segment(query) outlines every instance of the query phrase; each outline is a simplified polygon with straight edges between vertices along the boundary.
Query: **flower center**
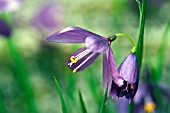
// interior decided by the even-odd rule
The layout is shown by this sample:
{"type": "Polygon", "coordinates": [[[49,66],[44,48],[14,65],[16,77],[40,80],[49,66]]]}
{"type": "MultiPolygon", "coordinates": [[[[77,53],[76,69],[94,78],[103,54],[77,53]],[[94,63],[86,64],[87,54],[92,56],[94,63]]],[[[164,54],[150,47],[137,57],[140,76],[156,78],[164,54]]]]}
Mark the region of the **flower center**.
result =
{"type": "Polygon", "coordinates": [[[100,37],[94,36],[88,36],[85,41],[86,47],[87,48],[91,51],[97,53],[101,53],[107,50],[109,43],[110,42],[106,39],[100,37]]]}

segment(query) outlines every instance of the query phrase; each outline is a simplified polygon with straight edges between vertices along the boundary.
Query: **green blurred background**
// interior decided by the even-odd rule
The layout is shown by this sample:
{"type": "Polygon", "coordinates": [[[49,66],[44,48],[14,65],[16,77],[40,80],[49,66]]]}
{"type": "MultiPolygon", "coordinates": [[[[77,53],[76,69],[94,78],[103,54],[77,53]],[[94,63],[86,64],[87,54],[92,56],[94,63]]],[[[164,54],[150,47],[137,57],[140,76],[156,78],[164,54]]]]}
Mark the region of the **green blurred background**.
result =
{"type": "MultiPolygon", "coordinates": [[[[27,78],[21,78],[16,72],[17,68],[9,49],[7,39],[1,35],[0,42],[0,93],[2,98],[1,103],[3,106],[3,113],[30,113],[31,111],[27,103],[28,98],[25,93],[26,93],[22,86],[23,79],[27,79],[29,81],[32,88],[32,93],[39,113],[61,113],[62,111],[60,101],[53,78],[52,73],[54,73],[61,87],[69,113],[81,113],[81,107],[79,103],[78,91],[80,88],[89,113],[98,113],[102,102],[103,93],[102,88],[102,54],[92,65],[81,72],[73,74],[66,64],[67,58],[71,53],[84,45],[85,44],[70,44],[52,43],[47,41],[46,37],[53,33],[69,26],[79,26],[106,37],[120,32],[128,34],[137,42],[139,23],[139,14],[137,4],[134,0],[99,0],[95,1],[89,0],[50,0],[46,1],[40,0],[23,0],[18,10],[16,10],[10,13],[11,19],[10,23],[13,29],[13,33],[11,37],[14,43],[13,44],[18,52],[26,71],[27,78]]],[[[144,46],[144,55],[143,66],[152,64],[154,66],[159,46],[166,26],[170,18],[169,12],[170,8],[170,0],[147,0],[146,22],[144,46]]],[[[132,45],[126,38],[118,38],[112,45],[117,65],[118,66],[130,51],[132,45]]],[[[170,75],[169,77],[170,69],[170,60],[169,56],[170,46],[169,41],[163,60],[163,70],[161,80],[167,87],[167,89],[170,89],[170,75]]],[[[116,112],[115,102],[110,97],[106,109],[106,113],[111,113],[116,112]]],[[[141,78],[143,73],[143,68],[142,70],[141,78]]]]}

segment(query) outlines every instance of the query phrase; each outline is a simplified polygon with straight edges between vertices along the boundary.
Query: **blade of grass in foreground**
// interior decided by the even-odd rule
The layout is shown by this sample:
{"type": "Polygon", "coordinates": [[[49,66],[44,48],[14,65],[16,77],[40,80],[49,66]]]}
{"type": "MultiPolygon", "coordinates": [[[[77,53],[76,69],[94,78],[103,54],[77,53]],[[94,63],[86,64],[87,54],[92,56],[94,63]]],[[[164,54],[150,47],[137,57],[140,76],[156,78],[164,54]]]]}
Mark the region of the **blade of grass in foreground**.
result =
{"type": "Polygon", "coordinates": [[[82,109],[82,113],[87,113],[87,110],[85,104],[83,100],[82,95],[79,89],[79,96],[80,102],[82,109]]]}
{"type": "MultiPolygon", "coordinates": [[[[147,0],[142,0],[142,8],[140,2],[137,0],[136,0],[139,8],[140,16],[140,23],[139,30],[138,41],[137,46],[136,53],[138,64],[138,76],[139,74],[140,76],[140,72],[142,64],[143,49],[144,35],[145,20],[146,1],[147,0]]],[[[132,101],[129,106],[129,113],[133,113],[134,102],[132,101]]],[[[139,80],[139,76],[138,77],[138,82],[139,80]]]]}
{"type": "MultiPolygon", "coordinates": [[[[23,93],[24,98],[24,102],[25,100],[29,110],[29,112],[34,113],[38,113],[38,107],[37,107],[34,94],[33,89],[30,82],[27,70],[26,71],[25,65],[22,60],[20,56],[20,52],[19,54],[17,47],[15,45],[14,40],[12,36],[8,36],[6,39],[10,54],[15,66],[15,71],[12,71],[15,79],[17,82],[20,88],[22,93],[23,93]]],[[[1,15],[3,19],[10,24],[12,24],[12,22],[11,15],[7,13],[3,13],[5,14],[1,14],[0,17],[1,15]]]]}
{"type": "Polygon", "coordinates": [[[106,105],[107,98],[108,90],[108,84],[107,84],[105,92],[103,98],[102,105],[101,106],[100,113],[104,113],[104,112],[106,105]]]}
{"type": "Polygon", "coordinates": [[[62,93],[61,89],[55,76],[53,74],[53,76],[56,86],[60,99],[62,107],[63,113],[67,113],[67,111],[64,99],[62,93]]]}
{"type": "Polygon", "coordinates": [[[166,51],[166,50],[168,43],[168,37],[169,39],[168,35],[170,28],[170,19],[165,29],[165,31],[163,35],[162,41],[159,49],[158,50],[156,62],[156,66],[154,70],[155,72],[154,77],[154,81],[155,79],[158,83],[161,79],[161,78],[163,67],[164,58],[166,51]]]}

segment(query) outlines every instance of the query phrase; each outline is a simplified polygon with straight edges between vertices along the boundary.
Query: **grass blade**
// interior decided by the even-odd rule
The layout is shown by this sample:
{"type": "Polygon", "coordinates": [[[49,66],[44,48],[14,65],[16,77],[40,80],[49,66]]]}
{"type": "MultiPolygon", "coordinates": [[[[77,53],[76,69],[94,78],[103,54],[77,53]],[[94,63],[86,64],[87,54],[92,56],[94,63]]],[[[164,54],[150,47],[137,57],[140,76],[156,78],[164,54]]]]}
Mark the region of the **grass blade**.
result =
{"type": "MultiPolygon", "coordinates": [[[[10,54],[15,66],[14,69],[15,70],[11,70],[13,73],[14,77],[18,84],[22,93],[23,93],[24,99],[25,100],[27,105],[29,109],[29,112],[34,113],[39,113],[38,108],[36,104],[33,88],[30,82],[28,73],[25,67],[25,65],[22,60],[20,56],[20,54],[17,49],[15,45],[15,43],[12,36],[10,36],[6,38],[7,44],[7,45],[9,49],[10,54]]],[[[11,25],[12,23],[11,15],[7,13],[4,13],[0,15],[3,19],[5,21],[9,24],[11,25]]]]}
{"type": "Polygon", "coordinates": [[[136,54],[138,62],[138,65],[139,71],[138,71],[140,75],[140,71],[142,63],[143,49],[144,35],[145,20],[145,16],[146,4],[146,0],[143,0],[142,5],[142,13],[140,19],[140,26],[139,30],[138,41],[137,45],[136,54]]]}
{"type": "Polygon", "coordinates": [[[87,113],[87,110],[85,104],[83,100],[82,95],[79,89],[79,96],[80,102],[82,109],[82,113],[87,113]]]}
{"type": "Polygon", "coordinates": [[[155,71],[154,76],[154,81],[155,79],[158,83],[161,79],[161,78],[163,67],[164,58],[166,51],[166,50],[168,43],[168,37],[169,39],[168,35],[170,28],[170,19],[165,29],[165,31],[163,35],[162,41],[159,49],[158,50],[156,61],[156,66],[154,70],[155,71]]]}
{"type": "Polygon", "coordinates": [[[56,86],[60,99],[62,107],[63,113],[67,113],[67,111],[64,99],[62,93],[61,89],[55,76],[53,74],[53,76],[56,86]]]}
{"type": "Polygon", "coordinates": [[[107,84],[105,92],[103,98],[102,105],[100,111],[100,113],[104,113],[105,107],[106,107],[106,103],[108,91],[108,84],[107,84]]]}
{"type": "MultiPolygon", "coordinates": [[[[144,35],[145,20],[145,16],[146,12],[145,9],[146,11],[146,0],[143,0],[142,2],[142,6],[141,8],[141,3],[137,0],[136,1],[138,4],[139,9],[140,13],[140,23],[139,30],[138,41],[137,46],[136,53],[138,64],[138,76],[139,74],[140,76],[140,72],[142,64],[143,50],[144,35]]],[[[133,113],[133,109],[134,105],[133,100],[129,106],[129,113],[133,113]]],[[[139,80],[139,76],[138,77],[138,82],[139,80]]]]}

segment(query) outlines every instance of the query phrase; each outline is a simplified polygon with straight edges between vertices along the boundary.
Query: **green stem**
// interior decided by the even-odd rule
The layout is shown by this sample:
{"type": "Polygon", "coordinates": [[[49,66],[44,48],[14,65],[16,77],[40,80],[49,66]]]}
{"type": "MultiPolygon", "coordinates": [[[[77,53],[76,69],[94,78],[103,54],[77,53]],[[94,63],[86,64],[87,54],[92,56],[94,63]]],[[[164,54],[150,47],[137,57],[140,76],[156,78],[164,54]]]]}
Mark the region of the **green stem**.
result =
{"type": "Polygon", "coordinates": [[[125,37],[133,44],[133,48],[132,48],[131,52],[135,53],[136,51],[136,42],[127,34],[121,33],[119,33],[114,36],[119,37],[125,37]]]}
{"type": "Polygon", "coordinates": [[[30,113],[38,113],[37,107],[35,103],[34,97],[33,90],[30,83],[28,76],[28,74],[23,63],[17,50],[14,45],[13,39],[11,37],[7,39],[7,44],[9,48],[10,53],[15,65],[16,71],[15,77],[21,89],[24,93],[24,98],[25,98],[30,111],[32,112],[30,113]]]}
{"type": "Polygon", "coordinates": [[[128,108],[129,112],[129,113],[133,113],[134,106],[134,102],[133,99],[129,105],[129,110],[128,108]]]}

